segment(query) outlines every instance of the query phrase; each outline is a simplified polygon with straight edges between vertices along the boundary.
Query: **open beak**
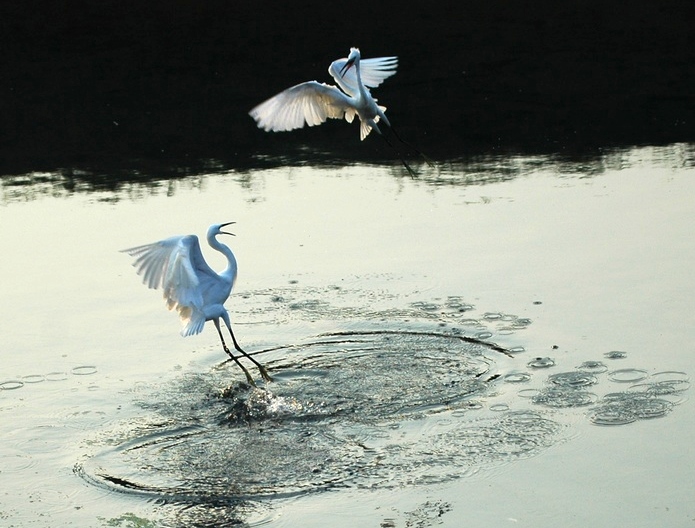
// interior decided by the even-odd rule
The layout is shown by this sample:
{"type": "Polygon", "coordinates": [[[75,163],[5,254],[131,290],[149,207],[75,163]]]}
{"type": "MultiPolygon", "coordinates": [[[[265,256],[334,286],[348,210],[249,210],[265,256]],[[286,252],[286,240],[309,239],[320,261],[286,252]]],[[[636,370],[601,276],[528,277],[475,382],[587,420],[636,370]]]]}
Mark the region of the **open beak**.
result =
{"type": "Polygon", "coordinates": [[[354,64],[354,59],[350,59],[352,60],[347,61],[345,65],[341,69],[339,72],[342,78],[345,74],[354,64]]]}
{"type": "MultiPolygon", "coordinates": [[[[237,223],[233,221],[231,222],[224,223],[220,225],[220,228],[237,223]]],[[[222,231],[220,229],[220,234],[225,234],[233,236],[235,236],[235,234],[230,232],[222,231]]]]}

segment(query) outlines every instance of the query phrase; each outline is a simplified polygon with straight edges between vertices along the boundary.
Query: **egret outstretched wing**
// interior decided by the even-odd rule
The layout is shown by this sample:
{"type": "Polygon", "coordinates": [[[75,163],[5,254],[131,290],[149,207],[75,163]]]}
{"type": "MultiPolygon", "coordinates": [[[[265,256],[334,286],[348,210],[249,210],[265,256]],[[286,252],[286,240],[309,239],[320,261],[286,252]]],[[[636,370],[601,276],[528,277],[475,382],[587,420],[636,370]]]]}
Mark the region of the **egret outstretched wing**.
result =
{"type": "MultiPolygon", "coordinates": [[[[396,69],[398,65],[398,59],[395,57],[382,57],[366,59],[361,59],[359,64],[362,83],[366,86],[373,88],[378,86],[386,79],[396,73],[396,69]]],[[[328,70],[332,77],[338,82],[339,77],[351,90],[354,94],[358,89],[358,82],[355,68],[351,68],[341,73],[341,71],[348,61],[347,57],[332,62],[328,70]]]]}
{"type": "Polygon", "coordinates": [[[203,259],[198,237],[194,235],[172,237],[155,243],[122,250],[135,258],[133,265],[138,274],[142,276],[144,284],[153,289],[162,289],[169,310],[176,309],[185,326],[181,334],[186,335],[201,333],[205,322],[203,291],[200,284],[218,276],[203,259]]]}
{"type": "Polygon", "coordinates": [[[348,98],[338,88],[315,81],[309,81],[294,86],[278,94],[255,107],[249,113],[256,121],[259,127],[267,131],[288,131],[303,127],[305,123],[311,126],[319,125],[329,118],[340,119],[344,117],[350,122],[354,119],[355,111],[349,104],[348,98]]]}

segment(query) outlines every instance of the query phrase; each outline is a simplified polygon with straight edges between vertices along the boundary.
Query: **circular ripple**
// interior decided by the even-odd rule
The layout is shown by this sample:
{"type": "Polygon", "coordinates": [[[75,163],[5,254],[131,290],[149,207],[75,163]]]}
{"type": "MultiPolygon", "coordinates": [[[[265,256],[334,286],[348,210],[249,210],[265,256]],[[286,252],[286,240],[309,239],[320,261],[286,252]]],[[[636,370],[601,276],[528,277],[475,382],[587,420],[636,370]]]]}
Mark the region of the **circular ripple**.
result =
{"type": "Polygon", "coordinates": [[[643,380],[648,377],[648,373],[644,370],[628,368],[629,369],[621,369],[612,371],[608,373],[608,379],[615,382],[622,383],[634,383],[643,380]]]}
{"type": "Polygon", "coordinates": [[[590,386],[597,383],[597,378],[592,373],[583,371],[573,371],[569,372],[566,372],[550,375],[547,380],[554,385],[569,388],[580,388],[590,386]]]}
{"type": "Polygon", "coordinates": [[[51,381],[62,381],[67,380],[68,376],[66,372],[58,371],[53,371],[55,372],[50,372],[45,376],[46,380],[51,381]]]}
{"type": "Polygon", "coordinates": [[[536,395],[532,397],[532,402],[538,404],[550,407],[561,408],[579,407],[593,404],[598,400],[595,394],[582,390],[575,389],[570,387],[551,387],[541,391],[536,395]]]}
{"type": "Polygon", "coordinates": [[[91,375],[97,373],[97,367],[90,365],[81,366],[75,367],[70,370],[73,375],[91,375]]]}
{"type": "Polygon", "coordinates": [[[597,361],[586,361],[577,367],[577,368],[584,371],[588,372],[597,373],[602,373],[608,370],[608,368],[603,362],[597,361]]]}
{"type": "Polygon", "coordinates": [[[503,380],[508,383],[523,383],[528,382],[531,378],[530,374],[526,372],[519,372],[515,373],[511,373],[504,376],[503,380]]]}
{"type": "Polygon", "coordinates": [[[674,403],[664,399],[655,397],[649,394],[641,392],[618,392],[605,395],[601,402],[590,414],[590,420],[597,425],[621,425],[634,422],[639,419],[649,419],[663,417],[672,410],[674,403]]]}
{"type": "Polygon", "coordinates": [[[663,381],[643,383],[631,386],[629,390],[632,391],[643,392],[652,396],[675,395],[684,392],[690,388],[690,382],[685,380],[663,380],[663,381]]]}
{"type": "Polygon", "coordinates": [[[31,375],[23,376],[21,379],[22,382],[31,384],[35,383],[39,383],[45,381],[46,379],[47,378],[43,375],[39,374],[33,374],[35,375],[31,375]]]}
{"type": "Polygon", "coordinates": [[[637,417],[633,414],[611,406],[603,406],[593,410],[590,415],[590,421],[597,425],[625,425],[633,422],[637,420],[637,417]]]}
{"type": "Polygon", "coordinates": [[[548,357],[538,357],[526,363],[528,367],[536,369],[543,368],[547,368],[555,366],[555,362],[552,358],[548,357]]]}
{"type": "Polygon", "coordinates": [[[472,412],[492,390],[489,382],[497,351],[457,335],[408,332],[369,332],[326,335],[301,345],[274,350],[275,360],[264,359],[276,381],[263,389],[236,382],[222,391],[215,389],[239,373],[233,363],[204,375],[185,375],[172,386],[157,386],[150,395],[142,393],[142,405],[157,415],[153,425],[132,430],[130,423],[110,436],[126,441],[79,466],[78,473],[94,484],[126,492],[143,494],[153,499],[192,504],[219,504],[247,498],[286,497],[312,490],[336,487],[397,488],[414,483],[444,482],[478,470],[482,465],[503,463],[520,456],[528,456],[551,444],[559,426],[533,412],[513,413],[506,404],[493,404],[488,408],[497,412],[482,415],[472,412]]]}
{"type": "Polygon", "coordinates": [[[0,382],[0,390],[15,390],[20,388],[24,386],[24,384],[22,381],[14,380],[7,380],[9,381],[0,382]]]}

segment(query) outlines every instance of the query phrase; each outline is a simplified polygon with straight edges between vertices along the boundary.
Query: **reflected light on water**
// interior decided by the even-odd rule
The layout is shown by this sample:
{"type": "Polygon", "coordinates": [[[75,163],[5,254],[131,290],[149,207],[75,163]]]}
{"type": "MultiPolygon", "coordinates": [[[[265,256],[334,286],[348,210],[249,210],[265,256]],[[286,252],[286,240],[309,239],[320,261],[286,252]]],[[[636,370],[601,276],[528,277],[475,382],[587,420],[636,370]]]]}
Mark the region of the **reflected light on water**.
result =
{"type": "MultiPolygon", "coordinates": [[[[0,486],[17,491],[0,499],[1,518],[17,525],[123,525],[170,519],[173,526],[212,526],[221,519],[281,526],[287,512],[330,511],[337,501],[347,500],[375,525],[393,518],[383,505],[422,493],[435,495],[429,505],[400,507],[402,511],[446,512],[454,524],[473,513],[469,504],[492,504],[528,513],[531,524],[539,520],[516,491],[553,489],[552,500],[540,497],[549,508],[575,497],[568,474],[585,476],[598,467],[616,481],[610,501],[625,500],[646,481],[633,473],[643,469],[673,500],[669,515],[684,519],[683,490],[689,487],[689,447],[694,427],[689,397],[695,322],[692,267],[695,184],[692,145],[616,150],[587,159],[517,156],[447,161],[411,180],[397,165],[286,165],[266,159],[261,167],[231,167],[221,162],[169,171],[72,170],[4,176],[0,181],[0,275],[6,278],[0,302],[3,371],[0,377],[0,454],[9,464],[0,474],[0,486]],[[241,346],[266,360],[278,381],[255,393],[239,383],[239,373],[224,362],[213,328],[194,338],[179,338],[177,317],[161,309],[160,295],[142,288],[120,249],[179,233],[204,233],[210,223],[237,220],[237,237],[230,243],[239,261],[240,276],[228,306],[241,346]],[[590,464],[577,452],[563,458],[560,481],[544,463],[574,444],[591,449],[590,464]],[[669,465],[656,462],[670,452],[686,462],[669,465]],[[641,464],[613,462],[627,452],[641,464]],[[260,456],[266,467],[247,469],[260,456]],[[500,503],[500,489],[515,490],[500,503]]],[[[664,525],[663,509],[635,503],[628,520],[664,525]]],[[[609,508],[598,508],[591,519],[621,524],[609,508]]],[[[330,517],[337,528],[349,522],[330,517]]]]}
{"type": "MultiPolygon", "coordinates": [[[[215,159],[201,160],[195,164],[183,167],[147,166],[61,169],[51,172],[0,175],[0,203],[35,199],[41,197],[67,197],[77,193],[91,193],[106,201],[143,198],[153,194],[171,195],[179,189],[186,190],[203,187],[205,178],[233,175],[241,182],[251,186],[255,172],[275,168],[284,171],[309,165],[339,172],[352,165],[349,161],[332,160],[327,153],[320,155],[307,146],[304,150],[306,157],[282,158],[259,156],[254,157],[256,164],[240,167],[215,159]]],[[[481,185],[505,181],[540,171],[551,170],[557,175],[585,177],[594,177],[609,171],[625,170],[648,161],[660,167],[677,169],[695,167],[695,145],[683,143],[661,147],[623,148],[600,151],[593,155],[585,155],[575,158],[556,155],[495,155],[437,162],[430,165],[416,161],[409,162],[417,169],[419,180],[423,183],[436,186],[451,185],[481,185]]],[[[408,177],[395,163],[388,171],[398,178],[408,177]]],[[[373,165],[374,169],[382,170],[385,165],[373,165]]]]}

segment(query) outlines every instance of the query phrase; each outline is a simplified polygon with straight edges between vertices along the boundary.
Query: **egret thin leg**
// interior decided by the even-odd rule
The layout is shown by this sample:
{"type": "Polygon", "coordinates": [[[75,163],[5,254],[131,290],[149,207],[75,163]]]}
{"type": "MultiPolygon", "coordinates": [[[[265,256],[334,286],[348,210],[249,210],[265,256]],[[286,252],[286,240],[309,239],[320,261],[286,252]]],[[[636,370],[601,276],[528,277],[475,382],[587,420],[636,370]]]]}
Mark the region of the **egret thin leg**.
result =
{"type": "Polygon", "coordinates": [[[261,375],[265,381],[273,381],[271,377],[263,366],[254,358],[248,354],[241,348],[236,339],[234,335],[230,324],[227,324],[235,349],[242,354],[256,365],[261,375]]]}
{"type": "MultiPolygon", "coordinates": [[[[256,386],[255,382],[250,374],[246,368],[244,367],[236,356],[234,356],[228,348],[223,337],[219,323],[219,321],[215,319],[213,321],[218,332],[224,350],[231,358],[242,370],[246,376],[247,380],[252,386],[256,386]]],[[[236,347],[236,342],[232,336],[234,341],[236,347]]]]}
{"type": "Polygon", "coordinates": [[[388,139],[385,135],[380,133],[379,135],[383,138],[390,147],[395,151],[401,162],[412,178],[417,178],[417,173],[408,165],[395,147],[388,139]]]}
{"type": "Polygon", "coordinates": [[[402,143],[422,157],[425,162],[431,167],[435,166],[434,165],[433,161],[427,156],[414,146],[402,139],[400,135],[397,132],[395,128],[391,125],[389,128],[400,142],[402,143]]]}

